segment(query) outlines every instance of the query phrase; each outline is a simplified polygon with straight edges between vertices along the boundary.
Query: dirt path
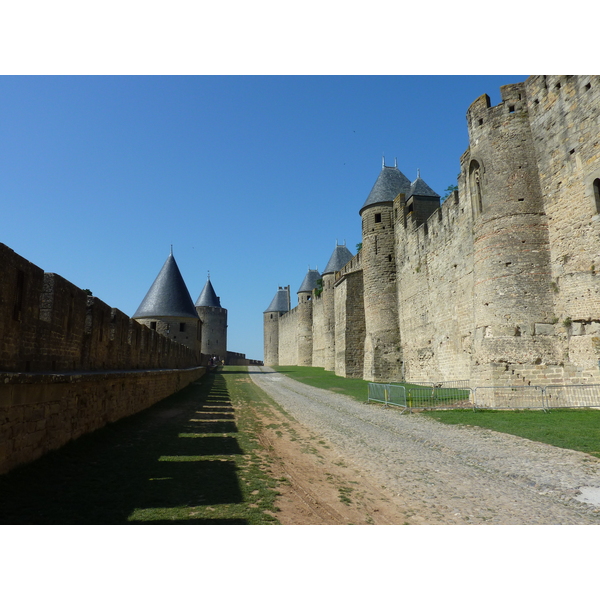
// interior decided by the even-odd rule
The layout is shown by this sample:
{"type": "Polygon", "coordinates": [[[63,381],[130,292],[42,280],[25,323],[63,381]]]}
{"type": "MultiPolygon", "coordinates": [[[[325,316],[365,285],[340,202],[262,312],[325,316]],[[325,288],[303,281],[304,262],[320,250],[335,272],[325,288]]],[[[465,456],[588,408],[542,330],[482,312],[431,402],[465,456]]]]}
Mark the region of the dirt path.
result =
{"type": "Polygon", "coordinates": [[[400,412],[371,405],[364,405],[339,395],[305,386],[267,368],[249,370],[251,378],[269,394],[282,409],[275,407],[259,416],[264,426],[260,441],[270,455],[275,477],[282,479],[278,518],[285,524],[599,524],[598,505],[581,502],[583,489],[600,489],[600,461],[586,454],[557,448],[501,433],[443,425],[420,416],[401,416],[400,412]]]}
{"type": "Polygon", "coordinates": [[[378,482],[374,481],[357,466],[350,461],[326,439],[314,433],[276,407],[263,408],[254,414],[263,427],[259,440],[269,458],[273,477],[281,481],[279,500],[275,503],[279,511],[274,515],[283,525],[344,524],[422,524],[428,521],[414,515],[398,496],[378,482]]]}

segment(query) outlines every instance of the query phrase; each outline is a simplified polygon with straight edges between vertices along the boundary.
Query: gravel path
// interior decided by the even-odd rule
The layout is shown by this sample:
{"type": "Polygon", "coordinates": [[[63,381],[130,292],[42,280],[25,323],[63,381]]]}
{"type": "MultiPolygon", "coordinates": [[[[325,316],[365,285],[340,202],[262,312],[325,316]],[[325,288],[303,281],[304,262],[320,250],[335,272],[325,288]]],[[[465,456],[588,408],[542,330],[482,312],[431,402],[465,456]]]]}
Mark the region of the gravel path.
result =
{"type": "Polygon", "coordinates": [[[600,524],[600,460],[583,453],[554,447],[514,436],[475,428],[445,425],[417,414],[401,414],[400,410],[376,404],[363,404],[345,396],[304,385],[265,367],[250,366],[249,371],[252,380],[269,394],[277,403],[302,424],[329,441],[342,456],[403,500],[414,512],[433,524],[600,524]]]}

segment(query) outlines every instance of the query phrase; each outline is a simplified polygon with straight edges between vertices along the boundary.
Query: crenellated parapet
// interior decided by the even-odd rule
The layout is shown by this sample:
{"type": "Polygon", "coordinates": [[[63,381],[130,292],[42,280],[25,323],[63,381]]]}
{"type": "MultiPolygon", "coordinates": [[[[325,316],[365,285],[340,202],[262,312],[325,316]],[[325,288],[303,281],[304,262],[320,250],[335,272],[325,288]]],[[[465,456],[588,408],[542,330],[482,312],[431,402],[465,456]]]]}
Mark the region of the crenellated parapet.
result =
{"type": "Polygon", "coordinates": [[[168,340],[93,296],[56,274],[45,272],[0,243],[0,262],[3,266],[0,277],[0,370],[10,372],[59,372],[193,367],[198,364],[195,353],[181,344],[168,340]]]}

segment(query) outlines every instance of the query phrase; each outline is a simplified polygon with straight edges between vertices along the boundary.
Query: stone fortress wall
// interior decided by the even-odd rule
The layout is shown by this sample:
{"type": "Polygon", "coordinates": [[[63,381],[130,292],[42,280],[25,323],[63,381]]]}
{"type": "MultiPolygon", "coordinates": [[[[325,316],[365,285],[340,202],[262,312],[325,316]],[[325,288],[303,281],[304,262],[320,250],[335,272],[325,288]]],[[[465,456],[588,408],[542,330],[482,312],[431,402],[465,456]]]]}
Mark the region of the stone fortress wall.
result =
{"type": "Polygon", "coordinates": [[[35,458],[107,423],[138,412],[186,386],[204,373],[196,352],[149,329],[55,274],[47,273],[4,245],[0,244],[0,394],[0,473],[35,458]]]}
{"type": "MultiPolygon", "coordinates": [[[[600,383],[600,187],[600,78],[596,76],[532,76],[522,83],[501,87],[502,102],[492,107],[486,94],[475,100],[467,112],[469,146],[461,158],[457,190],[439,207],[397,196],[391,205],[362,209],[363,245],[359,253],[330,280],[324,276],[322,294],[313,300],[313,364],[345,376],[377,381],[436,381],[469,380],[471,385],[600,383]]],[[[280,317],[279,344],[285,353],[271,353],[269,364],[294,364],[294,347],[298,345],[298,313],[296,309],[280,317]]]]}

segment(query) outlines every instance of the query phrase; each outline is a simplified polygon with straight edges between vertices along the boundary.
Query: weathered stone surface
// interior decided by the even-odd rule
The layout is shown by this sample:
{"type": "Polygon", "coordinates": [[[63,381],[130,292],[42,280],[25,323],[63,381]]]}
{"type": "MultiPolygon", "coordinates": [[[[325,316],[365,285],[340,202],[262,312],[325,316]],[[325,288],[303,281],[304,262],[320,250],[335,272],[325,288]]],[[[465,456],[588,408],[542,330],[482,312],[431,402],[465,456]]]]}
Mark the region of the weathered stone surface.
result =
{"type": "MultiPolygon", "coordinates": [[[[328,283],[313,304],[313,364],[352,377],[357,352],[363,353],[363,378],[388,381],[401,376],[414,381],[469,380],[473,383],[492,385],[600,382],[600,242],[600,76],[532,76],[524,82],[501,87],[502,102],[492,107],[486,94],[476,99],[467,110],[469,146],[460,159],[458,189],[433,213],[430,199],[414,197],[408,208],[403,195],[361,208],[363,241],[362,251],[334,276],[338,289],[328,283]],[[347,274],[362,272],[363,299],[348,294],[347,274]]],[[[279,342],[286,350],[285,359],[295,360],[290,348],[298,346],[297,327],[280,328],[279,342]]]]}

